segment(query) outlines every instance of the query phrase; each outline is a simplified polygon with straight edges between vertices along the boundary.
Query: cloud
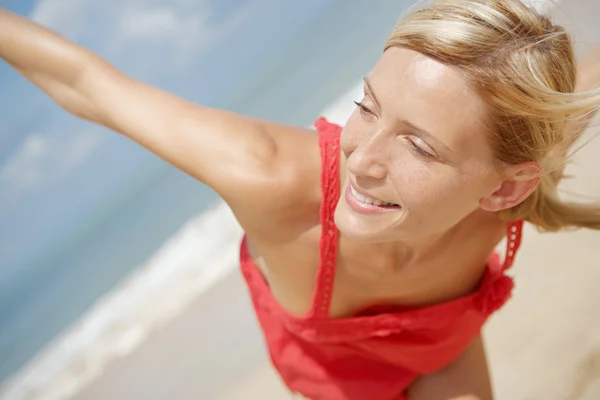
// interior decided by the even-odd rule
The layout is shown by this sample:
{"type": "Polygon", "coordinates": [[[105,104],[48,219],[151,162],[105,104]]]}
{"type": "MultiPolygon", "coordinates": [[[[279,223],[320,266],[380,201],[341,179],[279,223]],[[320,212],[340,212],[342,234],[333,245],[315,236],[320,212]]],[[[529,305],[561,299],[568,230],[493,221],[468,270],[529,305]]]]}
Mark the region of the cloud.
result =
{"type": "Polygon", "coordinates": [[[39,134],[35,133],[27,138],[20,149],[15,152],[0,171],[0,181],[4,184],[12,184],[22,186],[32,186],[39,182],[43,172],[36,166],[37,161],[43,159],[48,152],[47,140],[39,134]]]}
{"type": "Polygon", "coordinates": [[[88,28],[86,22],[88,15],[97,13],[100,2],[95,2],[83,0],[42,0],[37,2],[34,8],[30,14],[29,18],[66,36],[70,38],[76,37],[82,34],[88,28]]]}
{"type": "Polygon", "coordinates": [[[166,7],[161,7],[157,8],[145,10],[143,12],[129,15],[121,20],[122,30],[127,36],[148,39],[161,39],[165,37],[171,38],[177,34],[180,28],[181,24],[180,18],[176,14],[174,10],[166,7]]]}
{"type": "Polygon", "coordinates": [[[73,170],[81,165],[100,144],[104,139],[103,133],[96,130],[90,130],[72,135],[63,133],[52,135],[37,132],[29,135],[20,148],[14,152],[5,164],[0,167],[0,186],[12,188],[13,196],[24,190],[50,184],[63,178],[73,170]]]}
{"type": "Polygon", "coordinates": [[[223,6],[220,0],[126,0],[119,2],[111,2],[110,6],[96,0],[42,0],[37,5],[31,15],[32,19],[60,33],[73,40],[94,43],[94,50],[107,57],[141,56],[137,66],[160,55],[162,65],[171,65],[172,68],[181,69],[195,57],[212,46],[224,35],[232,31],[251,16],[254,12],[268,0],[241,1],[227,13],[223,15],[216,15],[215,10],[223,6]]]}
{"type": "Polygon", "coordinates": [[[130,0],[119,13],[114,15],[116,22],[115,35],[120,39],[113,43],[113,48],[107,51],[113,52],[125,49],[132,50],[132,46],[154,46],[148,53],[155,58],[156,54],[160,54],[164,61],[174,69],[178,70],[187,66],[196,58],[216,44],[225,35],[231,32],[252,15],[252,13],[265,1],[257,0],[249,2],[243,2],[233,10],[220,18],[216,15],[215,10],[218,6],[217,0],[175,0],[171,1],[163,0],[130,0]]]}
{"type": "Polygon", "coordinates": [[[163,70],[174,69],[178,70],[190,65],[192,60],[212,45],[218,37],[218,29],[211,26],[209,21],[210,15],[206,1],[199,1],[192,10],[177,2],[168,5],[164,4],[150,4],[140,1],[132,1],[115,18],[114,37],[106,42],[110,47],[106,50],[106,54],[135,54],[135,61],[138,67],[142,64],[150,64],[160,55],[163,70]]]}

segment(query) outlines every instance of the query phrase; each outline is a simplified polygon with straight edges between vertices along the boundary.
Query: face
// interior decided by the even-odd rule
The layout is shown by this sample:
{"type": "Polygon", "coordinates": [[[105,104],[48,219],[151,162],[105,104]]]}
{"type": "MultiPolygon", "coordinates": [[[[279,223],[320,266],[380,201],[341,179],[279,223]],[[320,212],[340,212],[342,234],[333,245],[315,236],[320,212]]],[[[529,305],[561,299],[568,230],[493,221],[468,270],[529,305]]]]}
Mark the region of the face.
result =
{"type": "Polygon", "coordinates": [[[336,224],[342,233],[357,240],[375,242],[416,239],[441,234],[481,207],[482,200],[500,189],[502,185],[502,178],[493,166],[491,149],[488,143],[483,123],[486,113],[485,106],[458,71],[411,50],[392,47],[385,52],[365,80],[364,96],[342,130],[341,143],[346,167],[342,195],[335,213],[336,224]]]}

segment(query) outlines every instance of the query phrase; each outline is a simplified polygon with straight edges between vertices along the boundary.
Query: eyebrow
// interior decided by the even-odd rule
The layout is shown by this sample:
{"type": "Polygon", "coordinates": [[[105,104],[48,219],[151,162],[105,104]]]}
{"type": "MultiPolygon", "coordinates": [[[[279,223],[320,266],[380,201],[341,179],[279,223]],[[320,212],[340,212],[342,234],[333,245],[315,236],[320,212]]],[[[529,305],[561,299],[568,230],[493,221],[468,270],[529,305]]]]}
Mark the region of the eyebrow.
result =
{"type": "MultiPolygon", "coordinates": [[[[411,129],[414,130],[417,135],[422,137],[427,138],[433,141],[450,153],[454,154],[455,152],[452,150],[445,144],[439,140],[436,136],[406,120],[398,119],[399,122],[407,126],[411,129]]],[[[381,107],[370,84],[368,77],[364,77],[363,80],[367,90],[375,103],[378,109],[381,110],[381,107]]]]}

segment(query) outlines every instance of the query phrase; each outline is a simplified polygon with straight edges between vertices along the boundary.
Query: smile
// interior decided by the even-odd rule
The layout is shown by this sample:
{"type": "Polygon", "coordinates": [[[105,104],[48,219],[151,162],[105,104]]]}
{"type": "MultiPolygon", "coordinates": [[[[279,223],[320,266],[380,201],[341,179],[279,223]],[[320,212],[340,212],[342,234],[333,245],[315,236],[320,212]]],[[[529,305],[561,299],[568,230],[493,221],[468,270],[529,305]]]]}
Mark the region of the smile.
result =
{"type": "Polygon", "coordinates": [[[375,198],[369,197],[357,192],[355,188],[351,185],[348,186],[350,186],[351,194],[359,201],[366,204],[371,204],[377,206],[384,206],[399,207],[399,205],[394,203],[385,202],[381,200],[375,198]]]}
{"type": "Polygon", "coordinates": [[[388,202],[360,193],[349,183],[346,189],[345,198],[348,205],[355,211],[362,214],[374,214],[399,210],[402,208],[397,204],[388,202]]]}

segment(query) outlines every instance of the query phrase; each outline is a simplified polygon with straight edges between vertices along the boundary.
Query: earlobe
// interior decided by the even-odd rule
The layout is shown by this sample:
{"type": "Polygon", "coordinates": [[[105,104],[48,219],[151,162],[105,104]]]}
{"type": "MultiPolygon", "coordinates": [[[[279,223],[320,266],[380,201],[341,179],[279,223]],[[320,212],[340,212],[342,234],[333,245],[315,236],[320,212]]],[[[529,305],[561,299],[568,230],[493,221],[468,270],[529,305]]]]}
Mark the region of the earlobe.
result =
{"type": "Polygon", "coordinates": [[[485,197],[480,200],[480,207],[486,211],[497,212],[502,210],[511,208],[523,202],[535,191],[539,184],[541,177],[541,168],[539,164],[535,162],[528,162],[508,167],[507,172],[508,179],[502,182],[501,187],[489,196],[485,197]]]}

